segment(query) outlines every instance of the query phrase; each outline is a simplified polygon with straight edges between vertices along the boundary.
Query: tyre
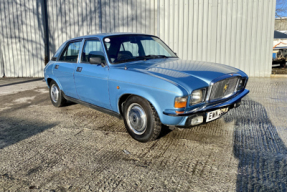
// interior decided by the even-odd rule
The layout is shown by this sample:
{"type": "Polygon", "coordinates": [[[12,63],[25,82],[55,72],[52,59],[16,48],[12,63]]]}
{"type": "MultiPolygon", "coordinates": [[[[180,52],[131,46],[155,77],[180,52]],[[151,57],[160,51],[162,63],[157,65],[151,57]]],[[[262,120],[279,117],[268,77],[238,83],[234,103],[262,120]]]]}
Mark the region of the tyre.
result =
{"type": "Polygon", "coordinates": [[[124,120],[126,128],[129,134],[136,140],[140,142],[146,142],[151,141],[157,139],[161,131],[162,127],[162,125],[159,118],[157,113],[153,106],[146,100],[140,97],[136,96],[131,96],[133,97],[129,97],[125,104],[123,108],[124,120]]]}
{"type": "Polygon", "coordinates": [[[55,107],[59,107],[63,106],[66,102],[66,100],[65,100],[59,87],[55,81],[51,81],[50,86],[49,92],[51,101],[52,103],[55,107]]]}

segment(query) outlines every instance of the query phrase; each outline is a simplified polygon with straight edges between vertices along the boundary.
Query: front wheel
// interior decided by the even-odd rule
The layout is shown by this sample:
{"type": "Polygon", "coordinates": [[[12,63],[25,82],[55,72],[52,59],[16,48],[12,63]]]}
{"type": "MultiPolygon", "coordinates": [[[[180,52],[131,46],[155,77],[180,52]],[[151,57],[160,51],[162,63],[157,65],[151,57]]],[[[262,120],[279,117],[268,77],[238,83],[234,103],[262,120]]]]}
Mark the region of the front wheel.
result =
{"type": "Polygon", "coordinates": [[[129,98],[128,99],[124,106],[124,119],[127,130],[132,137],[138,141],[142,142],[146,142],[154,140],[158,137],[161,131],[162,125],[159,118],[157,113],[153,106],[146,100],[140,97],[136,96],[133,96],[129,98]]]}

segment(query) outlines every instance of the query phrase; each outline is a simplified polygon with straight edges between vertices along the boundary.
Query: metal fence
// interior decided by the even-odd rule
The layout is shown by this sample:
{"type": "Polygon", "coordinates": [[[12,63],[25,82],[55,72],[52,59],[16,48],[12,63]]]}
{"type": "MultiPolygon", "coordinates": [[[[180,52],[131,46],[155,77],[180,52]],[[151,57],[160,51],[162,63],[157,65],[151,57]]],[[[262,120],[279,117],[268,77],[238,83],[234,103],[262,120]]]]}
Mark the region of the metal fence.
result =
{"type": "Polygon", "coordinates": [[[79,1],[71,0],[0,0],[0,12],[1,16],[0,29],[0,76],[15,77],[24,77],[28,76],[39,77],[43,76],[43,69],[45,65],[45,48],[49,50],[50,58],[62,43],[72,37],[103,32],[139,32],[157,35],[165,41],[182,59],[199,60],[222,63],[240,68],[252,76],[270,76],[271,72],[273,37],[275,14],[275,8],[276,0],[158,0],[83,0],[79,1]],[[47,18],[45,18],[45,8],[47,12],[47,18]]]}

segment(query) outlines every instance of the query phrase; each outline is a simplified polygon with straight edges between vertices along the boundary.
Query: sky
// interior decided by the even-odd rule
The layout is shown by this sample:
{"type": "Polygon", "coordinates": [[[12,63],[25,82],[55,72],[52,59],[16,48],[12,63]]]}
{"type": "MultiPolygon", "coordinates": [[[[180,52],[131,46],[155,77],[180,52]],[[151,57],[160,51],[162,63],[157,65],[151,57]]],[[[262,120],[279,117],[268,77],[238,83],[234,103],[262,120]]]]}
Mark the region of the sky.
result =
{"type": "Polygon", "coordinates": [[[287,17],[287,0],[276,0],[276,11],[277,9],[281,9],[284,11],[279,13],[279,15],[282,17],[287,17]]]}

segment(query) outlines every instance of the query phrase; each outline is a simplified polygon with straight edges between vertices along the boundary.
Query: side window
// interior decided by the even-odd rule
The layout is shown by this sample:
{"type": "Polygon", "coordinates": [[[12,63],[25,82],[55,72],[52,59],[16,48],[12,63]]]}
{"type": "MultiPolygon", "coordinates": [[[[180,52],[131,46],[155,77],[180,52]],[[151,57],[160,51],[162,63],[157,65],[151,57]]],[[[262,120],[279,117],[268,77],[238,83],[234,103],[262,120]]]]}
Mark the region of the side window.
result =
{"type": "Polygon", "coordinates": [[[103,56],[103,60],[104,58],[104,54],[101,43],[99,40],[86,40],[85,43],[83,50],[81,59],[83,63],[84,62],[89,62],[89,58],[93,55],[99,55],[103,56]]]}
{"type": "Polygon", "coordinates": [[[59,60],[59,61],[76,62],[77,62],[77,60],[78,56],[81,43],[81,41],[77,42],[73,42],[68,45],[62,54],[59,60]]]}

